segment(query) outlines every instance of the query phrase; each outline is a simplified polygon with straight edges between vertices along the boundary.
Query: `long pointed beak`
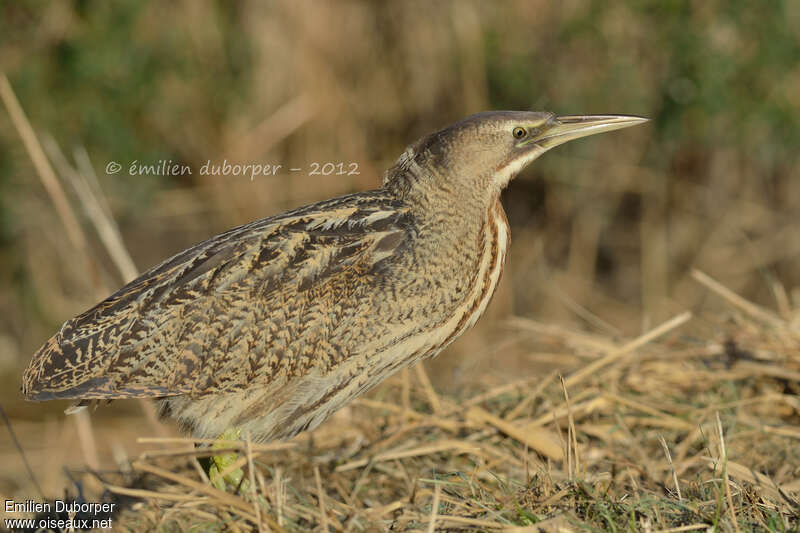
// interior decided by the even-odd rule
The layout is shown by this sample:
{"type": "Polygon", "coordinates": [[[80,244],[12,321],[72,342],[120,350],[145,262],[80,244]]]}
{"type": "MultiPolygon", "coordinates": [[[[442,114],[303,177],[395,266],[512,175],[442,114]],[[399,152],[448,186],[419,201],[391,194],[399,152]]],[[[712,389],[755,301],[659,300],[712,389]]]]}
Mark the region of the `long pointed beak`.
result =
{"type": "Polygon", "coordinates": [[[640,116],[618,115],[571,115],[569,116],[557,116],[550,120],[542,129],[541,133],[530,141],[545,149],[549,149],[574,139],[633,126],[649,120],[640,116]]]}

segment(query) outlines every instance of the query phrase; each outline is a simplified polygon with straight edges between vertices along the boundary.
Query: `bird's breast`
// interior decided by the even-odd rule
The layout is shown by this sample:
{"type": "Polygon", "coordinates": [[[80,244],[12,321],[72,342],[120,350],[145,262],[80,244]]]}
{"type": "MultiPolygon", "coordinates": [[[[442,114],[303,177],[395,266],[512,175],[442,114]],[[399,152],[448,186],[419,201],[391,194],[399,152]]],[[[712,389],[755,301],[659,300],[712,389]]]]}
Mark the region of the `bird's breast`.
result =
{"type": "MultiPolygon", "coordinates": [[[[394,362],[403,361],[407,364],[417,359],[434,356],[474,325],[486,310],[500,280],[510,239],[509,226],[499,198],[488,209],[479,235],[466,237],[465,241],[475,237],[476,246],[470,246],[464,242],[453,242],[453,248],[461,250],[455,255],[463,257],[452,264],[443,262],[436,272],[444,279],[438,291],[434,290],[417,297],[424,301],[414,315],[419,322],[406,324],[409,332],[399,337],[404,341],[394,344],[383,353],[381,359],[394,362]]],[[[441,255],[451,255],[442,250],[441,255]]]]}
{"type": "Polygon", "coordinates": [[[499,198],[488,209],[485,227],[485,233],[480,250],[480,256],[477,272],[472,283],[467,297],[457,306],[447,324],[442,330],[449,331],[440,348],[444,348],[468,329],[474,326],[478,319],[482,316],[497,288],[504,266],[506,254],[510,241],[510,229],[499,198]]]}

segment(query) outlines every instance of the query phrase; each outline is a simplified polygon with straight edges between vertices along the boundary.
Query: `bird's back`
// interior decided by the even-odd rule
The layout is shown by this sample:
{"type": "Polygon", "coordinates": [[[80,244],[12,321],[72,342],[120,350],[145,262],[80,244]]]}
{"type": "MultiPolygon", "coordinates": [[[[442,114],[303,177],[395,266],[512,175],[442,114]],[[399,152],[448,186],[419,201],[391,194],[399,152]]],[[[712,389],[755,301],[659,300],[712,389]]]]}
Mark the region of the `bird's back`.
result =
{"type": "Polygon", "coordinates": [[[164,261],[93,308],[67,322],[34,356],[23,377],[23,391],[27,399],[81,398],[88,399],[190,395],[194,397],[289,381],[315,368],[323,371],[351,355],[359,342],[373,338],[378,325],[364,318],[385,281],[413,237],[415,220],[406,204],[382,189],[326,201],[238,227],[199,244],[164,261]]]}

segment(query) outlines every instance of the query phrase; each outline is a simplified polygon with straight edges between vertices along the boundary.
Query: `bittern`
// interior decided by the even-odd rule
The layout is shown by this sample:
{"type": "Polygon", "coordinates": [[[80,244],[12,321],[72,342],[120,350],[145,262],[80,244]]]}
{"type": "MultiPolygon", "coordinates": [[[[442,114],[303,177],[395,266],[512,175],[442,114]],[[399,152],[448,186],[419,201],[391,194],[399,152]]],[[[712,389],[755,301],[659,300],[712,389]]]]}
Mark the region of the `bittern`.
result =
{"type": "Polygon", "coordinates": [[[22,391],[28,400],[76,399],[83,401],[146,397],[158,399],[162,413],[178,420],[196,437],[213,438],[234,427],[258,441],[286,438],[315,427],[337,409],[402,368],[437,354],[473,325],[485,311],[501,276],[511,236],[499,195],[519,171],[549,149],[573,139],[643,123],[644,118],[616,115],[557,116],[551,112],[499,112],[477,113],[411,144],[384,176],[381,188],[331,199],[237,227],[194,246],[157,265],[91,309],[70,320],[37,351],[24,374],[22,391]]]}

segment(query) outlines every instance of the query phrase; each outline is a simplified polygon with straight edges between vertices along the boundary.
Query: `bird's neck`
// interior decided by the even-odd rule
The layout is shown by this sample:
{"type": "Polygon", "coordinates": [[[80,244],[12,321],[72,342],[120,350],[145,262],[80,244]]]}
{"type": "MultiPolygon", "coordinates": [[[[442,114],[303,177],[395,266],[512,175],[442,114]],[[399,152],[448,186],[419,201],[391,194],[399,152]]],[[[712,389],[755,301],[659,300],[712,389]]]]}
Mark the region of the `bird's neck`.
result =
{"type": "Polygon", "coordinates": [[[443,335],[431,352],[435,353],[474,324],[485,310],[499,282],[510,240],[510,231],[500,200],[500,190],[488,186],[482,189],[460,190],[448,184],[463,183],[468,180],[449,179],[445,176],[423,175],[424,169],[417,168],[413,174],[388,175],[383,187],[411,208],[414,214],[416,230],[415,243],[410,253],[404,255],[408,272],[414,272],[413,281],[405,289],[404,298],[413,298],[425,293],[429,306],[425,313],[450,332],[443,335]]]}
{"type": "MultiPolygon", "coordinates": [[[[437,276],[448,284],[450,292],[460,294],[472,281],[471,276],[494,271],[482,263],[499,260],[501,266],[510,238],[506,220],[500,200],[500,190],[462,190],[448,185],[462,180],[448,180],[445,175],[431,179],[413,179],[412,183],[392,192],[411,208],[416,224],[416,241],[413,267],[429,273],[441,270],[442,274],[437,276]],[[504,236],[500,241],[498,235],[504,236]]],[[[392,184],[385,184],[388,189],[392,184]]]]}
{"type": "Polygon", "coordinates": [[[489,189],[468,192],[456,190],[445,185],[459,180],[433,179],[414,183],[395,192],[413,210],[416,223],[416,239],[412,251],[405,256],[407,271],[415,273],[402,298],[413,298],[423,293],[429,305],[425,315],[436,323],[439,333],[430,352],[434,354],[472,326],[485,311],[496,289],[501,276],[510,239],[510,231],[500,200],[500,191],[489,189]]]}
{"type": "Polygon", "coordinates": [[[441,170],[416,163],[412,157],[401,157],[396,165],[388,170],[382,186],[411,207],[417,221],[423,226],[437,227],[440,234],[448,234],[462,238],[469,237],[478,237],[478,233],[484,229],[495,207],[503,210],[499,204],[500,190],[489,175],[482,181],[478,175],[469,180],[465,180],[443,174],[441,170]],[[464,183],[470,183],[470,187],[465,187],[464,183]]]}

